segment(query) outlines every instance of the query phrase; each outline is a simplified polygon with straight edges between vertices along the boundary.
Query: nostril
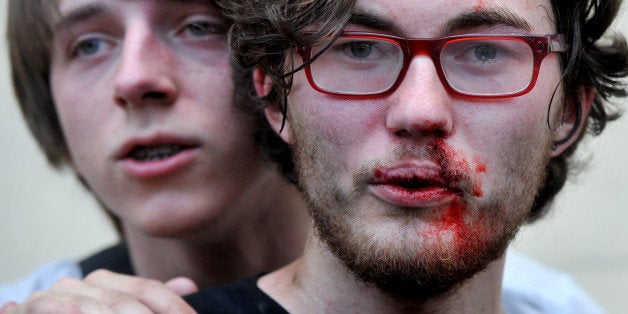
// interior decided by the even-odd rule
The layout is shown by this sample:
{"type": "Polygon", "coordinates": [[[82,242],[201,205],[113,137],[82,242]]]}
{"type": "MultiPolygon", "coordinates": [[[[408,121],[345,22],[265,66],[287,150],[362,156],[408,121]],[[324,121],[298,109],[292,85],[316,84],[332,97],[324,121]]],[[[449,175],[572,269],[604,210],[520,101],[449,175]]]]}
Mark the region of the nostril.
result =
{"type": "Polygon", "coordinates": [[[117,95],[114,97],[117,104],[124,107],[136,107],[151,104],[156,104],[171,105],[174,101],[175,97],[167,93],[161,92],[148,92],[143,94],[139,99],[131,97],[124,97],[117,95]]]}
{"type": "Polygon", "coordinates": [[[446,137],[448,132],[441,128],[440,128],[436,130],[435,129],[434,133],[437,138],[441,138],[446,137]]]}
{"type": "Polygon", "coordinates": [[[413,124],[407,127],[395,128],[387,127],[387,130],[391,133],[393,133],[400,137],[432,136],[437,137],[444,137],[448,136],[450,132],[446,126],[441,124],[431,123],[428,122],[424,124],[413,124]]]}
{"type": "Polygon", "coordinates": [[[144,99],[150,99],[163,100],[168,98],[168,97],[165,93],[159,92],[147,92],[149,93],[145,93],[142,97],[144,99]]]}
{"type": "Polygon", "coordinates": [[[114,96],[114,100],[117,105],[124,107],[126,107],[128,104],[127,100],[123,97],[117,94],[114,96]]]}

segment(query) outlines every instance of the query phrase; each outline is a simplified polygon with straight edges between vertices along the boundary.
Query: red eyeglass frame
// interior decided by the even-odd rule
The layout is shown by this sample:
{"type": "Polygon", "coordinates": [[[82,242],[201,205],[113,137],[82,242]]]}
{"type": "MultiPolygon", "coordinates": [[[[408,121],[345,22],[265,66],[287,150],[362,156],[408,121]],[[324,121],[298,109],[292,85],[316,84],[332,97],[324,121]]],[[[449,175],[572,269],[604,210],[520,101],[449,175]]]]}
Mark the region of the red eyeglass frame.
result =
{"type": "MultiPolygon", "coordinates": [[[[307,79],[313,89],[324,94],[356,99],[368,99],[388,96],[396,90],[403,80],[410,64],[414,57],[421,54],[430,56],[434,64],[441,82],[449,93],[470,98],[495,99],[514,97],[526,94],[533,89],[537,80],[540,67],[542,62],[546,56],[552,53],[566,52],[568,48],[565,35],[560,34],[544,35],[490,35],[476,34],[449,36],[438,38],[423,38],[411,39],[383,34],[365,32],[345,31],[338,38],[347,37],[390,41],[400,46],[403,52],[403,64],[395,82],[390,88],[382,92],[362,95],[338,93],[319,88],[313,79],[309,65],[317,59],[311,56],[311,47],[303,46],[297,47],[296,52],[302,58],[307,79]],[[469,40],[467,39],[493,40],[497,39],[516,40],[527,43],[532,50],[534,61],[531,81],[526,88],[520,91],[507,94],[493,95],[478,95],[461,92],[451,87],[444,74],[440,59],[440,53],[445,44],[454,41],[469,40]]],[[[326,46],[319,54],[325,53],[326,46]]]]}

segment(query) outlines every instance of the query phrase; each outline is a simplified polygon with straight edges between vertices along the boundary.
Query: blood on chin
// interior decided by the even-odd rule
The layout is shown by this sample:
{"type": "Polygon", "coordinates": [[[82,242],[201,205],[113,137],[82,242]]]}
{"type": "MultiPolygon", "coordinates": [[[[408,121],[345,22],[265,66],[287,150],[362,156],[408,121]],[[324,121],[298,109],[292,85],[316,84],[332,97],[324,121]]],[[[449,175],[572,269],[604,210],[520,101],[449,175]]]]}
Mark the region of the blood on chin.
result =
{"type": "Polygon", "coordinates": [[[488,235],[486,221],[485,217],[486,213],[482,211],[471,211],[463,201],[457,199],[441,210],[440,214],[426,224],[426,228],[420,232],[424,239],[432,239],[438,242],[449,242],[455,247],[456,251],[465,251],[471,248],[476,243],[478,238],[486,238],[488,235]]]}
{"type": "Polygon", "coordinates": [[[409,238],[413,238],[421,245],[430,246],[434,245],[439,246],[448,251],[466,251],[477,245],[478,239],[486,239],[496,232],[497,226],[502,225],[498,218],[499,214],[492,215],[484,210],[477,208],[478,204],[470,198],[454,197],[450,201],[442,205],[428,208],[414,208],[399,206],[384,202],[380,199],[374,202],[370,202],[370,206],[378,207],[384,211],[376,210],[377,214],[370,210],[363,211],[364,217],[352,220],[356,223],[360,222],[378,225],[382,228],[373,228],[385,233],[395,230],[399,241],[413,241],[409,238]],[[488,221],[491,216],[495,216],[495,221],[488,221]],[[366,216],[372,216],[365,220],[366,216]]]}

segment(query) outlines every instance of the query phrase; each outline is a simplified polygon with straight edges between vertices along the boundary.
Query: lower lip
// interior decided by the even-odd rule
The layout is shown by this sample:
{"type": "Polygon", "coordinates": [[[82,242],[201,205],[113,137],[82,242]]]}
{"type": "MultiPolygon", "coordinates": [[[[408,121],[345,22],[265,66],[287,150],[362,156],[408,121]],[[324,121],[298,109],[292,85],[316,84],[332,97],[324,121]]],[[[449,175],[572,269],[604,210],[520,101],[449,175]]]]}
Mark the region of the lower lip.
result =
{"type": "Polygon", "coordinates": [[[450,190],[442,187],[431,187],[413,190],[408,189],[395,185],[379,184],[377,185],[371,185],[369,188],[374,195],[383,200],[394,205],[406,207],[420,208],[424,208],[440,206],[448,204],[452,202],[457,195],[450,190]]]}
{"type": "Polygon", "coordinates": [[[122,168],[130,175],[139,179],[150,179],[157,178],[172,174],[190,164],[195,159],[198,154],[199,150],[198,148],[189,148],[191,149],[186,149],[170,157],[162,159],[149,161],[140,161],[129,158],[121,160],[122,168]]]}

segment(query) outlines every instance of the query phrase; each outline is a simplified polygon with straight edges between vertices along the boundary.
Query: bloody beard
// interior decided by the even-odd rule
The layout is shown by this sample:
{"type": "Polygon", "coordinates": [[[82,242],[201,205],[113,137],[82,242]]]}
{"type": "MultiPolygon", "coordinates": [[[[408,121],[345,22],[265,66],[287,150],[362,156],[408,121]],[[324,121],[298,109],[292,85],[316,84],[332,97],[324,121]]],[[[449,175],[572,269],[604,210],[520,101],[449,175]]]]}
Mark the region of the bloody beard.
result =
{"type": "Polygon", "coordinates": [[[507,149],[503,149],[496,169],[488,169],[480,156],[467,158],[448,145],[444,139],[435,139],[421,147],[397,147],[387,156],[376,158],[353,172],[351,189],[341,185],[341,163],[336,160],[340,154],[323,135],[309,130],[297,121],[292,124],[295,153],[295,161],[299,177],[318,236],[328,248],[356,277],[395,298],[421,303],[454,291],[456,287],[487,267],[489,263],[501,257],[524,221],[545,178],[545,166],[549,160],[550,142],[539,137],[513,139],[507,149]],[[410,208],[392,205],[369,194],[368,189],[379,166],[411,158],[432,160],[441,167],[440,179],[458,195],[448,205],[432,208],[410,208]],[[481,178],[483,174],[494,181],[492,189],[484,192],[481,178]],[[527,152],[520,147],[531,147],[527,152]]]}

